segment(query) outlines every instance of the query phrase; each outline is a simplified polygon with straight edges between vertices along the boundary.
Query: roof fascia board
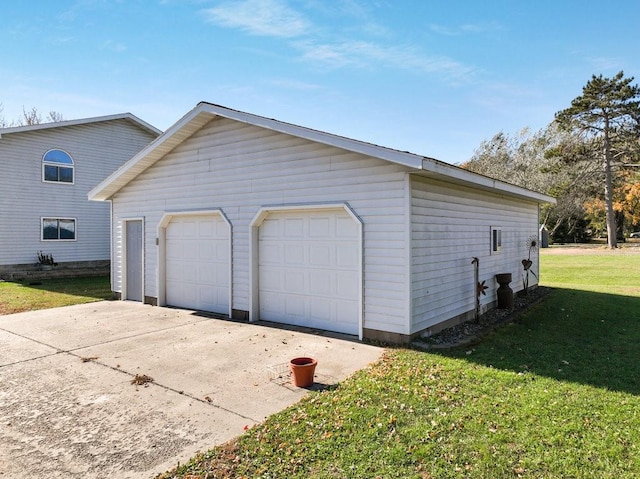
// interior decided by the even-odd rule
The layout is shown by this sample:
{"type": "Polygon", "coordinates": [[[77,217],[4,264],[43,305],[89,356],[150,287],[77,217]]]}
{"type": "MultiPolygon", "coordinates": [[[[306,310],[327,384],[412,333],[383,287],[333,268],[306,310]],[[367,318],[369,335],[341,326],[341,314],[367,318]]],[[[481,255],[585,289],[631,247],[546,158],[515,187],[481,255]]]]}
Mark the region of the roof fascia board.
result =
{"type": "Polygon", "coordinates": [[[128,173],[132,174],[132,178],[126,178],[127,182],[134,178],[140,172],[134,172],[134,167],[140,162],[147,158],[149,164],[147,167],[161,157],[165,152],[158,154],[159,149],[165,145],[171,147],[170,141],[174,135],[187,126],[198,116],[204,114],[211,116],[203,112],[201,107],[196,107],[186,114],[167,130],[144,148],[133,157],[91,190],[88,194],[88,199],[92,201],[105,201],[118,191],[122,187],[115,184],[119,179],[127,176],[128,173]],[[152,154],[156,151],[156,155],[152,154]]]}
{"type": "Polygon", "coordinates": [[[556,199],[550,196],[497,180],[486,176],[471,172],[457,166],[451,165],[432,159],[427,158],[423,162],[423,170],[426,174],[425,176],[439,177],[446,179],[450,182],[463,184],[520,198],[526,199],[540,203],[547,203],[556,204],[556,199]]]}
{"type": "Polygon", "coordinates": [[[80,119],[46,123],[42,123],[33,125],[27,125],[12,127],[0,128],[0,137],[5,134],[20,133],[55,128],[74,126],[95,123],[117,120],[126,119],[131,121],[137,124],[141,127],[156,135],[160,135],[162,131],[153,126],[130,113],[118,114],[80,119]]]}

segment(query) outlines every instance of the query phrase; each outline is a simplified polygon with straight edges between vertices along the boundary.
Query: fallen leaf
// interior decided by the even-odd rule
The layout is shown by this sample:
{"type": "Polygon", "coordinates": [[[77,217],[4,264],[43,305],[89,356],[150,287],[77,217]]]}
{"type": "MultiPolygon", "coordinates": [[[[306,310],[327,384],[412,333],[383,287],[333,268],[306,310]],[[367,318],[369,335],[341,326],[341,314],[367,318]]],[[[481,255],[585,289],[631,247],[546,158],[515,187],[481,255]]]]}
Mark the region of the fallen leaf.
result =
{"type": "Polygon", "coordinates": [[[150,376],[144,375],[139,375],[137,373],[133,380],[131,380],[131,384],[138,385],[144,385],[146,384],[155,381],[150,376]]]}

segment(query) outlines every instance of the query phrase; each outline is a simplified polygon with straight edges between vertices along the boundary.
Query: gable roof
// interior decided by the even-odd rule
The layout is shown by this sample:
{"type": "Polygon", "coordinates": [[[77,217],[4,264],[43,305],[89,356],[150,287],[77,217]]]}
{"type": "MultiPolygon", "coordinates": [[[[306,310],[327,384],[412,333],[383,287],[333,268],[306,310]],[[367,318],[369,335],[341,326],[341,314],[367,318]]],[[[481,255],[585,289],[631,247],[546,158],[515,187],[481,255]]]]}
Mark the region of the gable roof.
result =
{"type": "Polygon", "coordinates": [[[88,193],[89,200],[102,201],[109,199],[127,184],[196,132],[214,118],[221,117],[261,127],[380,159],[408,167],[411,172],[421,175],[492,191],[541,203],[546,202],[555,203],[555,199],[549,196],[531,191],[477,174],[432,158],[380,146],[244,112],[205,102],[201,102],[161,135],[88,193]]]}
{"type": "Polygon", "coordinates": [[[127,120],[135,124],[139,127],[157,136],[163,132],[153,126],[130,113],[121,113],[112,115],[56,122],[44,123],[22,126],[0,128],[0,139],[4,134],[20,133],[48,129],[73,126],[117,120],[127,120]]]}

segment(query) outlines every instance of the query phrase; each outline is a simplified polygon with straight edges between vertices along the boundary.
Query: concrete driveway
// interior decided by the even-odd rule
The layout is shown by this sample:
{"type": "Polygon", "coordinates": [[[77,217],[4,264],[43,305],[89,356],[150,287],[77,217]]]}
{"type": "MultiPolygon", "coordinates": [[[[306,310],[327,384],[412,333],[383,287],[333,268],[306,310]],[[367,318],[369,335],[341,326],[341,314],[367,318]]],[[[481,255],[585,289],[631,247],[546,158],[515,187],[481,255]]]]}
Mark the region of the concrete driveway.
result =
{"type": "Polygon", "coordinates": [[[203,451],[243,433],[245,429],[301,399],[309,391],[295,387],[277,373],[285,371],[289,359],[299,356],[312,356],[318,360],[315,387],[334,384],[381,357],[382,349],[331,335],[207,318],[190,311],[155,307],[117,300],[4,316],[0,316],[0,478],[106,478],[151,477],[185,461],[199,450],[203,451]],[[153,382],[140,385],[131,384],[136,375],[153,378],[153,382]]]}

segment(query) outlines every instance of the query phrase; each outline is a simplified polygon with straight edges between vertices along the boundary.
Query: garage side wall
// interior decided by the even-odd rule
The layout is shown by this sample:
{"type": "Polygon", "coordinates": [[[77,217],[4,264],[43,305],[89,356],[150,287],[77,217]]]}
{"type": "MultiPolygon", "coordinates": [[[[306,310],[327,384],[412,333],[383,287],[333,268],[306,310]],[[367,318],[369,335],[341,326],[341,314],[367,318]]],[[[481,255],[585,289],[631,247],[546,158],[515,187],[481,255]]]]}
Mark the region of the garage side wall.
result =
{"type": "MultiPolygon", "coordinates": [[[[538,208],[537,204],[414,176],[412,180],[411,214],[412,218],[411,244],[412,268],[412,334],[437,326],[442,327],[444,321],[472,319],[475,311],[474,267],[471,260],[476,256],[479,260],[479,282],[485,281],[486,295],[481,296],[482,308],[490,307],[496,300],[497,283],[494,276],[499,273],[512,273],[513,280],[509,286],[516,292],[523,288],[522,277],[523,269],[521,261],[528,257],[527,239],[532,236],[537,239],[538,225],[538,208]],[[501,246],[500,251],[492,252],[492,227],[501,231],[501,246]]],[[[538,251],[534,250],[531,256],[533,263],[532,270],[538,275],[538,251]]],[[[529,286],[537,284],[536,276],[530,275],[529,286]]]]}
{"type": "Polygon", "coordinates": [[[233,286],[232,309],[240,312],[249,311],[250,271],[250,223],[261,207],[279,205],[346,203],[364,223],[364,328],[403,334],[409,334],[409,306],[406,300],[410,282],[406,261],[408,244],[405,229],[408,213],[405,199],[407,195],[406,167],[236,121],[219,118],[212,121],[120,191],[114,199],[114,269],[116,277],[115,289],[121,289],[121,275],[122,221],[128,217],[145,216],[145,297],[158,298],[157,270],[158,266],[157,225],[166,212],[220,208],[232,224],[232,274],[233,286]]]}

